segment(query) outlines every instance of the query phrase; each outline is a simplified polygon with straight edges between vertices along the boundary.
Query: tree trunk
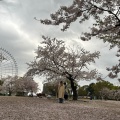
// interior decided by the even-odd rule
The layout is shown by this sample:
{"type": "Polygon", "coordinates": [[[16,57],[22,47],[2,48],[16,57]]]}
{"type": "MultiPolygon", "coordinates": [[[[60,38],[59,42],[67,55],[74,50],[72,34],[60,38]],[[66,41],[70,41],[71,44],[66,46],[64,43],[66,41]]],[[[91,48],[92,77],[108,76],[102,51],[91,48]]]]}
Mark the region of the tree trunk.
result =
{"type": "Polygon", "coordinates": [[[12,95],[12,91],[9,87],[9,93],[8,91],[10,97],[12,95]]]}
{"type": "Polygon", "coordinates": [[[77,100],[78,98],[77,90],[77,86],[75,86],[74,80],[70,80],[71,84],[71,86],[73,94],[73,100],[77,100]]]}

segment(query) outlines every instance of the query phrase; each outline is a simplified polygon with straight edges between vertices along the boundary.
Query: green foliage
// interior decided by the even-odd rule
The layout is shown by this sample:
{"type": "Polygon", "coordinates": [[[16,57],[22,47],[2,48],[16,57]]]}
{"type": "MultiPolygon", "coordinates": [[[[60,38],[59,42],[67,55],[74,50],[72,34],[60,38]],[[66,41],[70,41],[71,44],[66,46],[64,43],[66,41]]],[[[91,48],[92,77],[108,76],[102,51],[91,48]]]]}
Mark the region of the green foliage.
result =
{"type": "Polygon", "coordinates": [[[18,92],[17,91],[16,96],[25,96],[25,92],[18,92]]]}
{"type": "Polygon", "coordinates": [[[103,81],[105,80],[101,81],[100,81],[96,83],[92,83],[88,85],[83,86],[81,87],[79,86],[78,92],[78,96],[88,96],[86,95],[92,96],[96,96],[96,98],[100,98],[100,91],[105,88],[109,89],[110,90],[119,90],[120,88],[119,86],[115,86],[111,83],[107,81],[103,81]]]}
{"type": "Polygon", "coordinates": [[[88,86],[87,91],[91,93],[89,94],[95,96],[98,98],[100,97],[100,91],[104,88],[108,88],[110,90],[117,90],[120,88],[117,86],[115,86],[111,83],[107,81],[103,81],[105,80],[101,81],[100,81],[96,83],[92,83],[88,86]]]}
{"type": "Polygon", "coordinates": [[[0,93],[0,96],[5,96],[5,94],[4,93],[0,93]]]}
{"type": "Polygon", "coordinates": [[[88,86],[87,91],[89,94],[90,95],[94,95],[95,89],[94,90],[95,83],[92,83],[88,86]]]}
{"type": "Polygon", "coordinates": [[[84,85],[86,86],[79,87],[78,92],[78,96],[87,96],[87,94],[88,94],[86,89],[87,89],[88,86],[84,85]]]}
{"type": "Polygon", "coordinates": [[[45,83],[43,87],[43,93],[51,95],[56,96],[57,88],[58,87],[53,85],[55,84],[45,83]]]}

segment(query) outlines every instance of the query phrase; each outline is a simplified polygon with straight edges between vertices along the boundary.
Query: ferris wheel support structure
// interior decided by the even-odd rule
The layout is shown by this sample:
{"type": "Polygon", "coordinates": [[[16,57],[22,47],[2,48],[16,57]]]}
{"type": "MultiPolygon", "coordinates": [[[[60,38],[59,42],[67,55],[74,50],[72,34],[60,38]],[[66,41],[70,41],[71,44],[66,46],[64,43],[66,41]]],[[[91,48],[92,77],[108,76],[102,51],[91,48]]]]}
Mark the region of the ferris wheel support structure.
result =
{"type": "Polygon", "coordinates": [[[0,48],[0,79],[4,78],[9,76],[14,77],[18,75],[18,69],[17,64],[13,56],[6,50],[2,48],[0,48]]]}

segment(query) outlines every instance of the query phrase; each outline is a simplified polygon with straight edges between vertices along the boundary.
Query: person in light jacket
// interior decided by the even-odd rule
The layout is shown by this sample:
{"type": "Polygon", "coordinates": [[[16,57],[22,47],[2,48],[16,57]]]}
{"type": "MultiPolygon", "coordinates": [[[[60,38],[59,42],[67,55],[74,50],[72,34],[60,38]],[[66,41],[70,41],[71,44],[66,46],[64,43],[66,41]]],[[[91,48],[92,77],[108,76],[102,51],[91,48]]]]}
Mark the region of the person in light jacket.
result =
{"type": "Polygon", "coordinates": [[[64,97],[65,88],[64,85],[63,81],[60,81],[60,83],[58,87],[58,93],[59,103],[63,103],[64,97]]]}

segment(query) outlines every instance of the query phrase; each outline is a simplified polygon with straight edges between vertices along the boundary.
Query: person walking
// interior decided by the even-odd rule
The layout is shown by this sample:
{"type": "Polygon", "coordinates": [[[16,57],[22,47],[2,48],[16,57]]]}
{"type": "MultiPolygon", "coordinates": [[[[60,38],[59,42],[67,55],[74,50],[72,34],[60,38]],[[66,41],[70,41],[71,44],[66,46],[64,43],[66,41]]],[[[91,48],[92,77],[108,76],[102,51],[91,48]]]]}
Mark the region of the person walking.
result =
{"type": "Polygon", "coordinates": [[[64,85],[63,81],[60,81],[60,83],[58,87],[58,93],[59,103],[63,103],[64,97],[65,88],[64,85]]]}

